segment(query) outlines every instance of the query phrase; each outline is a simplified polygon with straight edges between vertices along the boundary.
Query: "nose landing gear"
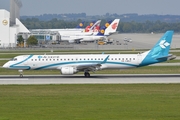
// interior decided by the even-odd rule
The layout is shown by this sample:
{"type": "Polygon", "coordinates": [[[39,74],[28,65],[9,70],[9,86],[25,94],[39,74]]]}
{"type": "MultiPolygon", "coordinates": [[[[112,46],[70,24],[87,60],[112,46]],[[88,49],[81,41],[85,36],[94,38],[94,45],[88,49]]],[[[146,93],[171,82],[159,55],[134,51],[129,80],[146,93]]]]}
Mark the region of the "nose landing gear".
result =
{"type": "Polygon", "coordinates": [[[20,74],[21,79],[23,76],[23,70],[18,70],[18,71],[20,74]]]}

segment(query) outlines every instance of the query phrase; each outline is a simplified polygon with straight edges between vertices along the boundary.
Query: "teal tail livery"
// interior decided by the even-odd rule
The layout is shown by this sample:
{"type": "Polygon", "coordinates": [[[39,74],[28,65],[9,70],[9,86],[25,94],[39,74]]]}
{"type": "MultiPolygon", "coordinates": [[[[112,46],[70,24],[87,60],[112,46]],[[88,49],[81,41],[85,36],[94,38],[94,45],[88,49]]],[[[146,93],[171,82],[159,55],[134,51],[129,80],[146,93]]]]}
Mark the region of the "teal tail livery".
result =
{"type": "Polygon", "coordinates": [[[168,59],[172,59],[174,56],[171,55],[173,54],[169,54],[170,47],[172,39],[173,33],[173,31],[167,31],[155,45],[151,50],[146,52],[142,54],[142,57],[144,57],[140,65],[138,66],[143,66],[156,63],[167,61],[168,59]]]}
{"type": "Polygon", "coordinates": [[[87,54],[55,55],[23,55],[17,56],[13,58],[9,61],[3,65],[3,68],[11,69],[15,69],[19,71],[20,73],[20,77],[23,77],[23,70],[37,70],[50,69],[54,69],[59,70],[61,74],[66,75],[71,75],[75,74],[79,72],[84,72],[84,76],[86,77],[90,77],[90,72],[93,72],[101,70],[110,69],[124,69],[135,68],[145,66],[152,64],[163,62],[168,60],[172,60],[176,58],[177,57],[169,53],[170,47],[172,39],[173,33],[173,31],[167,31],[154,46],[151,50],[145,52],[140,54],[87,54]]]}

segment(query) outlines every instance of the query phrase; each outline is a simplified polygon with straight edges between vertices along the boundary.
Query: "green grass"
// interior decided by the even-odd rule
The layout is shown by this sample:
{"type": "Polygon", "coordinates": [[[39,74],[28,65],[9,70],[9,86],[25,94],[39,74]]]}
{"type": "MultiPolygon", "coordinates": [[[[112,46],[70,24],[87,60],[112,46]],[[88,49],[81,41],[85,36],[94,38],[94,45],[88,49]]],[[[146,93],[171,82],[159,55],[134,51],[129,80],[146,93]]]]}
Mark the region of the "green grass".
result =
{"type": "Polygon", "coordinates": [[[0,86],[0,120],[179,120],[180,118],[180,103],[179,105],[180,97],[180,84],[139,84],[131,85],[111,84],[95,85],[88,85],[21,85],[14,85],[0,86]]]}

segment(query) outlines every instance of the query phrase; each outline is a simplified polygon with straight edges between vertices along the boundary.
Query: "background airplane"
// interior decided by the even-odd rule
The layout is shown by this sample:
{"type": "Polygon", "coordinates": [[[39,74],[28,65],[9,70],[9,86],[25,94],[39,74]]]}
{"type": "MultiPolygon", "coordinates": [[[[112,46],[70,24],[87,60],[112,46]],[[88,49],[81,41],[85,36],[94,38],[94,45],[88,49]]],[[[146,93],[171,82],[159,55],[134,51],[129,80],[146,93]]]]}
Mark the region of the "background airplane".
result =
{"type": "Polygon", "coordinates": [[[85,28],[83,28],[84,26],[84,22],[79,23],[76,28],[72,28],[60,29],[34,29],[30,30],[33,32],[40,31],[52,31],[50,32],[55,31],[56,31],[60,33],[60,35],[65,34],[82,34],[82,33],[89,35],[90,34],[90,35],[93,33],[88,33],[88,32],[92,32],[95,28],[95,26],[100,25],[101,21],[101,20],[96,21],[93,25],[92,21],[90,24],[93,26],[89,28],[90,30],[86,33],[85,32],[85,28]]]}
{"type": "Polygon", "coordinates": [[[140,54],[97,54],[91,55],[93,54],[89,54],[81,55],[83,54],[73,55],[22,55],[15,57],[3,65],[3,68],[11,69],[15,69],[19,70],[20,74],[20,77],[23,77],[23,70],[35,70],[50,69],[54,69],[58,70],[64,75],[72,75],[81,71],[85,72],[84,73],[84,76],[89,77],[90,75],[89,71],[95,71],[107,69],[120,69],[135,68],[166,61],[169,60],[175,59],[176,57],[169,53],[171,43],[173,34],[173,31],[167,31],[154,46],[151,50],[145,52],[140,54]]]}
{"type": "Polygon", "coordinates": [[[61,36],[65,35],[66,37],[67,35],[71,36],[69,35],[74,36],[84,36],[82,35],[88,36],[93,35],[93,32],[98,31],[99,31],[100,27],[101,20],[97,20],[99,21],[91,22],[89,26],[87,26],[84,30],[84,28],[80,30],[78,29],[77,31],[76,29],[74,30],[69,31],[71,30],[58,30],[58,31],[61,36]]]}
{"type": "Polygon", "coordinates": [[[93,34],[88,36],[86,35],[68,35],[64,34],[66,35],[61,35],[61,41],[68,41],[70,43],[76,43],[88,41],[88,42],[93,41],[94,41],[105,38],[105,37],[110,35],[111,34],[116,32],[120,19],[116,19],[113,21],[109,21],[104,25],[106,26],[104,26],[97,32],[93,32],[93,34]]]}

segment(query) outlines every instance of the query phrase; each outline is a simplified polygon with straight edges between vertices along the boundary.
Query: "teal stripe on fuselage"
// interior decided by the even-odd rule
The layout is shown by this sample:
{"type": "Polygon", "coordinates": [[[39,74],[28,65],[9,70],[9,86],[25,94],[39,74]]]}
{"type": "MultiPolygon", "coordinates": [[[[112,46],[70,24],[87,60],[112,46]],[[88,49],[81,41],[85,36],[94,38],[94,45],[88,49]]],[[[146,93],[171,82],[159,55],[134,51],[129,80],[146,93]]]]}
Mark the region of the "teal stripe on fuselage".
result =
{"type": "Polygon", "coordinates": [[[15,66],[27,61],[28,60],[32,57],[34,56],[32,55],[29,56],[29,57],[22,61],[14,64],[10,66],[11,68],[14,67],[15,67],[15,66]]]}
{"type": "Polygon", "coordinates": [[[124,65],[135,67],[139,66],[138,65],[132,64],[121,62],[109,62],[101,63],[104,61],[80,61],[78,62],[63,62],[59,63],[51,64],[36,68],[34,70],[48,69],[48,68],[56,66],[63,65],[78,64],[90,63],[105,64],[114,64],[121,65],[119,64],[124,65]]]}

